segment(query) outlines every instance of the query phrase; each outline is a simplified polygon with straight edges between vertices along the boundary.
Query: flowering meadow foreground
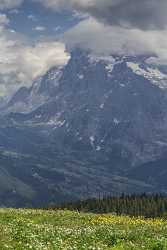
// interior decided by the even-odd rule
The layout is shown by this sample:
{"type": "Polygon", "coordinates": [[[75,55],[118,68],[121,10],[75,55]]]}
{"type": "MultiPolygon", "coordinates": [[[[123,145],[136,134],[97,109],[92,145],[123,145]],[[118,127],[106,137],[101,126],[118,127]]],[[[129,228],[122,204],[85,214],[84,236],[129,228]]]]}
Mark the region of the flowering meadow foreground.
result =
{"type": "Polygon", "coordinates": [[[117,250],[139,250],[143,249],[148,250],[167,250],[167,221],[160,219],[154,219],[132,218],[125,216],[117,216],[109,214],[107,215],[97,215],[66,211],[53,211],[31,210],[0,209],[0,249],[3,250],[7,249],[26,250],[30,249],[37,250],[106,250],[110,249],[117,250]]]}

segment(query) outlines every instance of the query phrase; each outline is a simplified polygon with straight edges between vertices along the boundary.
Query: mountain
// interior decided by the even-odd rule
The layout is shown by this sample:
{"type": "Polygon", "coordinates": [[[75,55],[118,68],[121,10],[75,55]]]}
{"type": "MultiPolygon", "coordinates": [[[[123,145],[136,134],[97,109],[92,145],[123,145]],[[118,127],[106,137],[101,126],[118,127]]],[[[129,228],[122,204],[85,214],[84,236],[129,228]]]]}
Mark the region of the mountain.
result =
{"type": "Polygon", "coordinates": [[[5,181],[1,182],[0,203],[4,206],[31,206],[37,206],[67,200],[91,197],[101,194],[112,194],[140,192],[167,192],[167,186],[164,179],[167,174],[166,166],[167,140],[167,68],[149,64],[149,56],[124,57],[115,55],[109,56],[96,56],[78,49],[71,52],[71,58],[65,67],[51,69],[42,77],[33,83],[31,88],[22,88],[17,92],[3,109],[1,113],[0,138],[0,175],[5,181]]]}
{"type": "Polygon", "coordinates": [[[56,89],[58,86],[60,77],[62,76],[62,67],[55,67],[48,71],[46,75],[35,80],[31,87],[30,88],[24,87],[22,87],[16,92],[2,111],[6,113],[17,112],[23,113],[27,113],[32,111],[36,109],[48,101],[56,95],[56,89]]]}

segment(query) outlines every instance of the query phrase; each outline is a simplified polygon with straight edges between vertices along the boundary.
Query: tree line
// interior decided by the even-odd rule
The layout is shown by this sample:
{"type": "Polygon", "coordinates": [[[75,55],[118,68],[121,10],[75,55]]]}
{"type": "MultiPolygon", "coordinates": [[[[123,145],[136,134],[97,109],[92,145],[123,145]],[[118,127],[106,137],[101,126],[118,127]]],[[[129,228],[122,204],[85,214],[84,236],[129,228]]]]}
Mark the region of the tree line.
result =
{"type": "Polygon", "coordinates": [[[54,206],[55,209],[64,209],[81,211],[85,212],[102,213],[113,213],[119,215],[141,216],[154,218],[157,217],[166,217],[167,219],[167,198],[165,195],[157,194],[144,194],[146,193],[139,195],[134,194],[132,195],[126,195],[122,194],[121,196],[117,197],[107,197],[109,196],[96,198],[72,202],[61,204],[57,206],[54,206]]]}

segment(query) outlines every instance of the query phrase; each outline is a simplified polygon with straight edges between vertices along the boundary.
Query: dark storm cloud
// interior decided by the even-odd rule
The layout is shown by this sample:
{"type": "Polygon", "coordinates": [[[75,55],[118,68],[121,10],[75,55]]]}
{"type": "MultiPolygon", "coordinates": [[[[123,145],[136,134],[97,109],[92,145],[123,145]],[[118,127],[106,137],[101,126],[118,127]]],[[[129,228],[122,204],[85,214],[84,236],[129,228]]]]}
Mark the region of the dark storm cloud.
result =
{"type": "Polygon", "coordinates": [[[85,13],[85,12],[95,17],[99,20],[106,22],[111,25],[116,25],[124,27],[129,27],[129,28],[133,27],[139,28],[143,30],[154,29],[164,29],[167,24],[167,0],[32,0],[42,3],[43,5],[52,9],[59,10],[65,9],[72,10],[77,10],[85,13]]]}
{"type": "Polygon", "coordinates": [[[114,1],[110,0],[104,1],[103,0],[99,1],[97,0],[91,5],[87,7],[87,11],[92,15],[101,20],[111,25],[118,25],[124,27],[130,27],[128,28],[135,27],[143,30],[154,29],[162,29],[166,28],[167,24],[167,0],[118,0],[114,1]]]}

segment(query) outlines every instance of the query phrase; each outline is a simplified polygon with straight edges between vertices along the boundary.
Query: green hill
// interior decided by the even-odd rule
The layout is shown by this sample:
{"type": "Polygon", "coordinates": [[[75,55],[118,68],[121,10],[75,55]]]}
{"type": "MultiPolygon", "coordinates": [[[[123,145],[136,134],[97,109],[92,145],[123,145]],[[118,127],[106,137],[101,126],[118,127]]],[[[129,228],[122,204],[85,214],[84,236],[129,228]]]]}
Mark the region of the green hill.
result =
{"type": "Polygon", "coordinates": [[[105,215],[87,214],[82,213],[57,210],[59,211],[27,210],[0,209],[0,249],[3,250],[7,249],[22,250],[27,250],[29,249],[36,250],[106,250],[110,249],[117,250],[142,250],[140,249],[149,250],[163,250],[167,249],[167,222],[163,219],[155,219],[133,218],[125,216],[117,216],[110,214],[105,215]]]}

